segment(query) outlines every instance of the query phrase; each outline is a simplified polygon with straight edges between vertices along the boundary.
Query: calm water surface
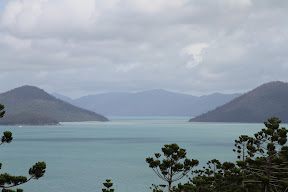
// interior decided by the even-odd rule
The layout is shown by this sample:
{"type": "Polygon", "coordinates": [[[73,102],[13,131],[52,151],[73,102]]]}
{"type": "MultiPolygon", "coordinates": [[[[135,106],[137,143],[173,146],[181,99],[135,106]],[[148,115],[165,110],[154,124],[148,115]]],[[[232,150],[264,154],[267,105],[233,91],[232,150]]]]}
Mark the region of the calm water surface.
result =
{"type": "Polygon", "coordinates": [[[152,183],[157,184],[163,183],[157,177],[145,161],[146,157],[151,157],[155,153],[161,151],[161,147],[165,144],[176,143],[182,148],[187,149],[187,153],[190,158],[198,159],[202,165],[209,160],[214,158],[224,161],[234,161],[236,157],[232,150],[234,145],[234,140],[238,138],[241,134],[253,134],[265,126],[261,124],[219,123],[187,123],[188,117],[109,117],[112,121],[103,123],[97,122],[71,123],[62,123],[62,126],[28,126],[18,127],[0,126],[1,133],[7,130],[12,131],[14,139],[12,143],[0,146],[0,161],[3,163],[1,172],[7,172],[13,175],[24,175],[28,176],[28,170],[33,164],[39,161],[44,161],[48,164],[45,176],[37,181],[33,180],[21,186],[25,192],[100,192],[103,187],[102,183],[108,178],[112,180],[116,192],[148,192],[152,183]]]}

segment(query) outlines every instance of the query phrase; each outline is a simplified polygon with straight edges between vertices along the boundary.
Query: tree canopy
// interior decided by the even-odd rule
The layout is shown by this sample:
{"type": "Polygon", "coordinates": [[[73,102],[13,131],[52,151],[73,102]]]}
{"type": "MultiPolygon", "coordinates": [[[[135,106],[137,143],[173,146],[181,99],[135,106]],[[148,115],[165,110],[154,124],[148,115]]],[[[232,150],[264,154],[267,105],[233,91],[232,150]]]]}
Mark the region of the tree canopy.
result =
{"type": "MultiPolygon", "coordinates": [[[[156,174],[159,177],[164,181],[168,182],[168,191],[170,192],[172,185],[171,187],[172,182],[178,181],[179,180],[188,174],[188,173],[193,167],[198,165],[198,160],[186,158],[186,149],[183,149],[179,147],[176,143],[171,143],[173,144],[166,144],[162,149],[163,154],[164,156],[162,160],[160,160],[161,154],[159,153],[155,153],[156,160],[152,157],[146,158],[146,161],[156,174]]],[[[155,190],[157,190],[157,186],[155,186],[155,190]]],[[[161,185],[164,186],[166,185],[161,185]]]]}

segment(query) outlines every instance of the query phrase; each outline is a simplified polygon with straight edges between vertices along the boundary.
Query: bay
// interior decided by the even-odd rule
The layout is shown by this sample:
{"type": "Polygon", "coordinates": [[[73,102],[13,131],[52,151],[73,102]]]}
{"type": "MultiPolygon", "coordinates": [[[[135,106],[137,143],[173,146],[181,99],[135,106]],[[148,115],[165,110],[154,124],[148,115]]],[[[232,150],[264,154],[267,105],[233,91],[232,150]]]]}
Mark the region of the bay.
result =
{"type": "Polygon", "coordinates": [[[24,192],[87,192],[100,192],[103,187],[102,183],[107,179],[112,179],[114,190],[120,192],[147,192],[152,183],[157,184],[163,183],[154,173],[145,161],[146,157],[152,157],[154,153],[160,152],[164,144],[176,143],[182,148],[186,148],[188,157],[200,160],[199,169],[209,160],[215,158],[221,161],[236,161],[236,155],[232,150],[234,146],[234,140],[238,138],[241,134],[251,135],[265,127],[263,124],[235,123],[191,123],[187,122],[190,117],[110,117],[111,122],[89,122],[61,123],[61,126],[25,126],[21,127],[13,126],[0,126],[1,133],[5,131],[12,131],[14,139],[10,144],[5,144],[0,147],[0,160],[3,165],[0,173],[7,172],[13,175],[28,175],[29,168],[38,161],[45,161],[47,165],[45,176],[41,178],[37,181],[33,180],[18,187],[24,189],[24,192]]]}

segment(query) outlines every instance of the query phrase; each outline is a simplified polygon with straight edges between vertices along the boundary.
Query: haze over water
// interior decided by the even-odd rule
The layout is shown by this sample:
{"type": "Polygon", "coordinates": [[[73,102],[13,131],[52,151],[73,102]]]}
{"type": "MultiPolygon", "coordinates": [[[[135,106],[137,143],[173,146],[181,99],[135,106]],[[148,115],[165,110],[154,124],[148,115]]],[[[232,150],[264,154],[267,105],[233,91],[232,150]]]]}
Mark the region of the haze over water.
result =
{"type": "Polygon", "coordinates": [[[14,139],[11,144],[6,144],[1,146],[0,150],[2,166],[2,172],[7,172],[13,175],[24,175],[28,176],[28,170],[33,164],[39,161],[44,161],[48,164],[45,175],[37,181],[31,181],[21,186],[26,192],[68,192],[91,191],[100,192],[103,187],[102,183],[107,179],[111,179],[114,184],[113,188],[119,192],[147,192],[152,183],[157,184],[163,183],[144,160],[148,157],[152,157],[154,153],[161,152],[161,148],[165,144],[176,143],[182,148],[187,149],[188,157],[200,160],[199,170],[208,160],[215,158],[224,161],[232,161],[236,160],[236,154],[232,151],[235,139],[242,134],[246,134],[251,135],[263,128],[264,124],[224,123],[188,123],[188,117],[109,117],[112,121],[103,123],[99,122],[67,123],[62,123],[62,126],[29,126],[17,127],[1,126],[0,131],[12,131],[14,139]]]}

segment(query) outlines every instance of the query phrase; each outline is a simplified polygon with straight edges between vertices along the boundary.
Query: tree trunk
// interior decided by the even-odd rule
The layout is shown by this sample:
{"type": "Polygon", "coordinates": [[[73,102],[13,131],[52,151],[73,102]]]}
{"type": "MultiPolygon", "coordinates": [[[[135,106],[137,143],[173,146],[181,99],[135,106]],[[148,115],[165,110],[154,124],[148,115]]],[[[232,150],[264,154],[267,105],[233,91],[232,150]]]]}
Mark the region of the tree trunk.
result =
{"type": "Polygon", "coordinates": [[[267,192],[271,192],[270,186],[271,172],[272,172],[271,165],[272,167],[271,162],[271,158],[272,157],[268,156],[268,160],[267,173],[267,177],[269,178],[269,182],[268,183],[265,187],[265,191],[267,192]]]}

